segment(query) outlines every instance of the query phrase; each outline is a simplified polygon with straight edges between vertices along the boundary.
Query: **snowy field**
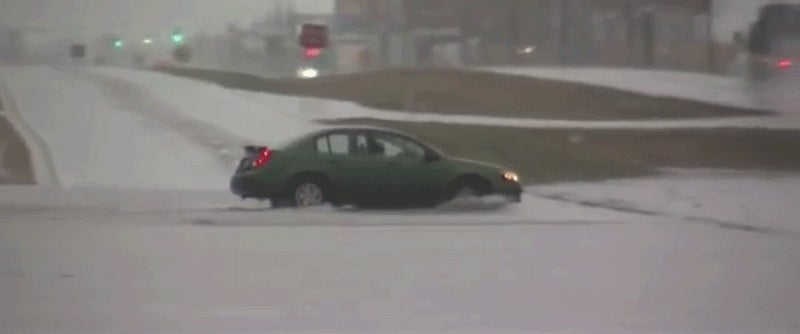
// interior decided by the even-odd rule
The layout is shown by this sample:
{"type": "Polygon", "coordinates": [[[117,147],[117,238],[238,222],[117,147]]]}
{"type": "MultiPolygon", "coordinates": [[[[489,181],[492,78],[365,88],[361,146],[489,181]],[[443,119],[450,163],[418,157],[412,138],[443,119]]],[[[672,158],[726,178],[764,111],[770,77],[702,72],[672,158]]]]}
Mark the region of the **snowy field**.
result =
{"type": "MultiPolygon", "coordinates": [[[[595,121],[544,120],[538,119],[476,116],[472,115],[450,115],[385,111],[366,108],[353,103],[309,98],[301,98],[282,95],[225,89],[217,85],[160,73],[137,72],[123,69],[102,68],[92,70],[93,73],[128,80],[148,89],[154,94],[159,94],[184,106],[193,117],[239,133],[261,133],[268,122],[272,122],[276,114],[307,121],[369,117],[378,119],[413,122],[426,122],[532,128],[634,129],[695,128],[707,128],[726,127],[747,128],[800,129],[800,113],[785,113],[775,117],[747,117],[694,120],[595,121]],[[213,99],[227,100],[238,99],[235,105],[241,108],[225,108],[227,115],[235,115],[235,118],[223,119],[223,115],[217,112],[218,108],[208,107],[221,105],[213,99]],[[242,97],[246,98],[250,102],[242,102],[242,97]],[[184,95],[181,91],[189,92],[184,95]]],[[[748,107],[749,99],[737,97],[736,93],[729,91],[727,95],[722,95],[718,100],[728,96],[728,104],[748,107]]],[[[694,90],[703,91],[704,86],[695,84],[694,90]]],[[[642,80],[641,76],[634,76],[631,80],[642,80]]],[[[713,95],[714,88],[704,88],[713,95]]],[[[529,73],[521,69],[522,74],[529,73]]],[[[668,74],[664,80],[670,79],[668,74]]]]}
{"type": "Polygon", "coordinates": [[[528,76],[539,78],[583,83],[624,90],[656,96],[673,97],[739,107],[763,109],[777,111],[787,116],[800,117],[800,98],[796,93],[800,88],[800,80],[791,79],[785,80],[777,80],[775,84],[767,85],[752,85],[739,76],[726,76],[687,72],[673,71],[614,68],[557,68],[551,67],[501,68],[481,69],[497,73],[528,76]]]}
{"type": "Polygon", "coordinates": [[[112,69],[68,70],[0,67],[0,78],[15,101],[20,115],[43,139],[52,152],[52,162],[64,187],[0,187],[0,333],[333,333],[356,332],[407,333],[800,333],[800,225],[792,218],[800,216],[800,176],[711,171],[672,171],[660,177],[599,183],[553,185],[528,189],[522,203],[501,208],[486,204],[480,211],[457,208],[411,211],[271,210],[263,203],[239,201],[227,192],[227,181],[242,143],[254,141],[269,143],[312,126],[309,121],[354,112],[384,115],[348,104],[229,91],[207,84],[155,74],[112,69]],[[307,111],[321,103],[330,106],[315,115],[307,111]]]}

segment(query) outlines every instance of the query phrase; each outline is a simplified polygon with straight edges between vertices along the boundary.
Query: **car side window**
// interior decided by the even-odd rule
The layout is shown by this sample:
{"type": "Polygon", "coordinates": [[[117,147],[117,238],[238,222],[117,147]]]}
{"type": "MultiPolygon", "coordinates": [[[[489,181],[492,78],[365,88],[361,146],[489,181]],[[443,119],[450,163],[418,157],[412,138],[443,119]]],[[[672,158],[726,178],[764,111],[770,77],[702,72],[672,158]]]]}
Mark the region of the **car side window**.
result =
{"type": "Polygon", "coordinates": [[[323,136],[316,139],[316,149],[318,153],[323,154],[328,154],[330,153],[330,149],[327,136],[323,136]]]}
{"type": "Polygon", "coordinates": [[[357,134],[355,137],[355,150],[354,154],[357,155],[370,155],[371,153],[369,149],[369,142],[368,138],[366,134],[357,134]]]}
{"type": "Polygon", "coordinates": [[[387,158],[394,158],[412,160],[422,160],[425,156],[425,149],[418,144],[405,138],[391,134],[383,133],[376,133],[374,136],[374,143],[377,147],[376,152],[387,158]]]}
{"type": "Polygon", "coordinates": [[[328,136],[328,140],[330,151],[330,153],[338,155],[346,155],[350,154],[350,149],[349,136],[346,134],[342,134],[332,134],[328,136]]]}

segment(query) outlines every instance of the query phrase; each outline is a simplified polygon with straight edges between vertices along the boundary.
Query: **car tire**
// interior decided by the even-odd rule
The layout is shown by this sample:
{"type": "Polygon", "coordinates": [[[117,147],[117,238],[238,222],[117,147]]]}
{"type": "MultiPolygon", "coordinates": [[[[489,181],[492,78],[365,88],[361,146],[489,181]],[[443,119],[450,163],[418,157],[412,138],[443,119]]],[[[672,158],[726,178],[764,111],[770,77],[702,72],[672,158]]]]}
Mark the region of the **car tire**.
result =
{"type": "Polygon", "coordinates": [[[308,179],[307,181],[297,182],[293,188],[292,197],[291,197],[295,207],[303,208],[308,207],[318,207],[324,205],[326,201],[323,188],[319,183],[308,179]]]}
{"type": "Polygon", "coordinates": [[[301,208],[312,207],[317,207],[329,204],[335,204],[331,197],[329,184],[323,176],[311,175],[300,175],[293,181],[284,196],[284,199],[293,207],[301,208]]]}

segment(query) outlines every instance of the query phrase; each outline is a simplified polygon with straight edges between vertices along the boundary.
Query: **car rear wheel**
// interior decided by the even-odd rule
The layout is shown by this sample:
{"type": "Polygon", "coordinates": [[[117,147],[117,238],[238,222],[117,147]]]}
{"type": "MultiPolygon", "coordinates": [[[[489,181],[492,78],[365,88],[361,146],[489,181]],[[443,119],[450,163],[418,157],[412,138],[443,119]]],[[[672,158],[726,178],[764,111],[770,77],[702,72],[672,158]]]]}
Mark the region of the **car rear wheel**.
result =
{"type": "Polygon", "coordinates": [[[312,181],[305,181],[297,183],[296,187],[294,187],[293,197],[295,206],[300,207],[315,207],[323,205],[326,203],[323,187],[316,182],[312,181]]]}

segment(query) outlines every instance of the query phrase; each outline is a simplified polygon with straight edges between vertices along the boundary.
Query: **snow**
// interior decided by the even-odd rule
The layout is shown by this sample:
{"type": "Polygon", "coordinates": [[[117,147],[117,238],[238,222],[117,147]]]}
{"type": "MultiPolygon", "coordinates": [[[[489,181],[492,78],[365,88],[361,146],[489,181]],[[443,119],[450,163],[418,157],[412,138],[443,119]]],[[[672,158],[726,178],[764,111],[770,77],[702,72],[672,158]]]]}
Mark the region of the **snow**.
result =
{"type": "Polygon", "coordinates": [[[266,93],[238,91],[237,95],[249,97],[261,105],[268,105],[277,104],[289,106],[285,110],[299,118],[304,118],[309,121],[358,118],[368,118],[392,121],[492,126],[539,129],[556,128],[597,129],[673,129],[696,128],[718,128],[722,127],[743,128],[794,129],[800,128],[800,117],[735,117],[685,120],[595,121],[551,120],[505,117],[495,117],[468,115],[450,115],[429,113],[388,111],[366,108],[353,103],[319,99],[289,97],[266,93]]]}
{"type": "Polygon", "coordinates": [[[307,132],[313,126],[304,119],[298,119],[291,113],[296,109],[291,100],[277,98],[262,104],[242,97],[235,92],[218,86],[195,80],[180,78],[162,73],[138,71],[115,68],[92,68],[90,72],[126,81],[138,87],[142,87],[156,99],[163,102],[176,112],[237,135],[251,141],[269,144],[281,141],[301,133],[307,132]]]}
{"type": "Polygon", "coordinates": [[[767,232],[771,231],[800,236],[800,222],[795,218],[800,216],[800,175],[788,174],[712,170],[708,171],[698,171],[674,170],[661,177],[559,185],[538,187],[528,191],[541,197],[556,198],[569,202],[586,202],[601,207],[616,208],[622,211],[633,211],[649,212],[649,215],[671,217],[683,220],[727,225],[731,227],[748,228],[767,232]]]}
{"type": "Polygon", "coordinates": [[[192,189],[226,189],[232,165],[194,142],[151,117],[122,106],[117,106],[112,98],[103,92],[97,83],[68,72],[42,67],[0,67],[0,74],[10,94],[14,98],[21,117],[47,144],[60,181],[66,186],[98,185],[143,188],[192,189]]]}
{"type": "Polygon", "coordinates": [[[747,89],[746,83],[739,78],[690,72],[616,68],[569,68],[547,67],[530,67],[528,68],[491,68],[486,70],[500,73],[591,84],[652,95],[676,97],[719,104],[751,108],[759,107],[747,95],[741,93],[747,89]]]}
{"type": "MultiPolygon", "coordinates": [[[[307,130],[313,122],[321,120],[356,118],[371,118],[395,121],[496,126],[530,128],[638,129],[703,128],[734,127],[743,128],[800,129],[800,117],[789,116],[773,117],[745,117],[693,120],[595,121],[546,120],[525,118],[507,118],[466,115],[451,115],[386,111],[366,108],[353,103],[311,98],[303,98],[274,94],[225,89],[217,85],[158,73],[133,71],[121,69],[101,68],[91,72],[130,82],[147,90],[162,101],[167,101],[180,113],[248,139],[267,143],[276,140],[274,134],[282,138],[299,131],[307,130]]],[[[723,93],[717,94],[719,101],[729,100],[734,104],[747,100],[734,92],[719,88],[723,93]]],[[[690,74],[664,72],[659,82],[669,82],[669,77],[674,77],[688,81],[694,77],[690,74]]],[[[720,80],[720,86],[735,85],[732,81],[720,80]]],[[[682,81],[673,85],[663,84],[667,87],[681,87],[682,81]]],[[[702,80],[703,75],[696,75],[702,80]]]]}
{"type": "MultiPolygon", "coordinates": [[[[312,120],[363,115],[405,118],[407,114],[372,111],[345,103],[228,91],[211,85],[159,75],[107,69],[0,68],[0,76],[18,105],[20,115],[50,146],[57,171],[67,187],[0,187],[0,321],[4,333],[341,333],[348,332],[443,333],[797,333],[800,329],[800,257],[800,227],[792,218],[798,216],[800,178],[796,175],[711,171],[672,171],[661,177],[582,184],[564,184],[527,188],[521,204],[478,210],[439,209],[402,211],[272,210],[258,202],[241,202],[226,191],[230,157],[220,152],[250,141],[272,142],[312,126],[312,120]]],[[[599,126],[577,122],[574,126],[599,126]]],[[[471,119],[454,117],[439,121],[471,119]]]]}
{"type": "Polygon", "coordinates": [[[657,96],[672,97],[738,107],[771,110],[795,116],[800,116],[800,101],[795,93],[798,89],[798,83],[790,80],[774,86],[753,86],[741,77],[678,71],[612,68],[527,67],[529,68],[509,67],[507,68],[489,68],[480,70],[506,74],[528,76],[539,78],[589,84],[657,96]]]}
{"type": "MultiPolygon", "coordinates": [[[[333,333],[342,332],[431,333],[458,332],[485,333],[795,333],[799,328],[800,291],[795,288],[800,272],[800,245],[795,238],[721,228],[668,217],[641,216],[527,196],[524,205],[479,213],[459,214],[435,212],[358,212],[273,210],[244,207],[214,207],[202,208],[202,202],[217,196],[210,192],[187,200],[168,192],[82,189],[95,197],[80,196],[84,207],[23,208],[5,212],[6,220],[0,224],[0,321],[7,333],[257,333],[333,333]],[[129,198],[152,198],[151,203],[139,202],[136,211],[101,211],[129,198]],[[172,198],[171,205],[161,205],[157,198],[172,198]]],[[[771,182],[758,187],[736,188],[741,196],[725,197],[732,200],[769,194],[771,182]]],[[[41,198],[42,194],[21,195],[16,191],[3,194],[0,203],[41,198]]],[[[592,186],[566,185],[578,194],[592,186]]],[[[55,198],[65,196],[48,189],[37,189],[55,198]]],[[[641,186],[654,186],[658,181],[652,179],[641,186]]]]}

